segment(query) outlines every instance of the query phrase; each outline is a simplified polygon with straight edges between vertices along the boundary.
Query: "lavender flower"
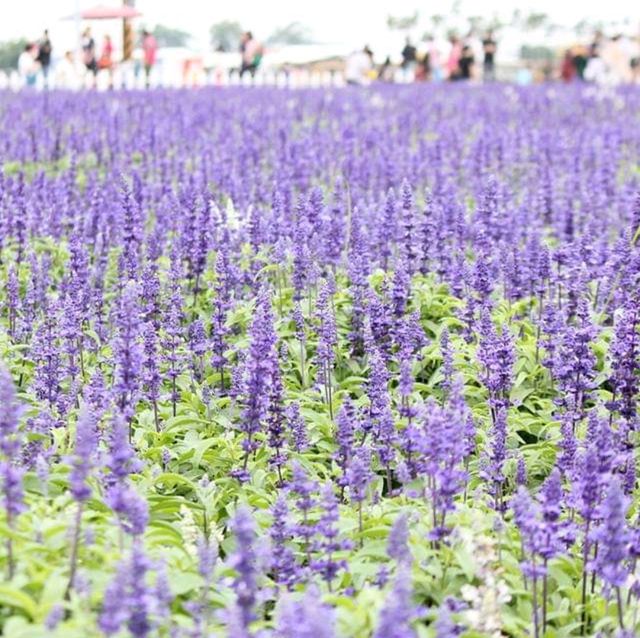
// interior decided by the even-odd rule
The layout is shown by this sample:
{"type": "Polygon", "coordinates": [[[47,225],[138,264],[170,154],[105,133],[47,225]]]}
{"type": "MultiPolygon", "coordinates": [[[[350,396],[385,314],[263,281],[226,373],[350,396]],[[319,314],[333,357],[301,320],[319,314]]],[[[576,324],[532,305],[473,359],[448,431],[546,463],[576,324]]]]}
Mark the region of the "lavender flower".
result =
{"type": "Polygon", "coordinates": [[[376,629],[373,634],[373,638],[414,638],[416,634],[411,625],[415,612],[411,599],[412,591],[410,578],[407,569],[401,569],[395,579],[392,594],[388,597],[380,615],[376,629]]]}
{"type": "Polygon", "coordinates": [[[291,594],[284,596],[280,601],[276,611],[277,622],[276,627],[277,635],[281,638],[334,638],[335,634],[334,626],[335,622],[334,614],[330,607],[323,604],[319,593],[314,587],[309,587],[301,600],[295,600],[291,594]]]}
{"type": "Polygon", "coordinates": [[[256,440],[256,435],[263,429],[270,407],[269,386],[274,370],[274,362],[278,362],[275,350],[275,333],[273,329],[271,307],[267,293],[263,292],[260,296],[250,331],[251,341],[244,369],[244,381],[243,385],[244,403],[241,423],[240,427],[245,436],[243,443],[245,455],[242,469],[234,474],[241,480],[248,480],[247,467],[249,455],[257,449],[259,444],[256,440]]]}
{"type": "Polygon", "coordinates": [[[273,520],[270,530],[271,548],[271,569],[274,581],[290,589],[296,582],[298,575],[298,571],[293,551],[288,545],[293,535],[294,529],[289,520],[289,511],[286,499],[283,494],[280,494],[271,509],[273,520]]]}
{"type": "Polygon", "coordinates": [[[232,586],[235,593],[239,612],[239,619],[242,627],[246,632],[255,616],[255,607],[257,600],[257,577],[255,547],[254,546],[256,533],[254,520],[250,512],[242,506],[237,511],[233,520],[232,528],[236,541],[236,547],[230,562],[236,573],[232,586]]]}
{"type": "Polygon", "coordinates": [[[142,376],[143,349],[140,339],[141,334],[140,313],[138,303],[139,295],[137,285],[133,282],[128,282],[123,291],[118,310],[117,319],[118,331],[112,347],[114,352],[115,368],[113,391],[120,409],[127,423],[131,424],[139,396],[142,376]]]}
{"type": "Polygon", "coordinates": [[[619,481],[614,478],[611,482],[601,505],[599,513],[602,522],[594,534],[594,538],[599,543],[597,556],[592,566],[608,587],[618,588],[624,585],[629,575],[629,570],[626,564],[629,554],[629,546],[630,536],[626,521],[626,514],[628,507],[628,501],[623,492],[619,481]]]}
{"type": "Polygon", "coordinates": [[[322,487],[320,505],[323,510],[315,529],[317,537],[313,545],[317,557],[312,561],[311,566],[314,571],[320,574],[331,590],[333,581],[340,571],[347,568],[346,560],[334,558],[336,553],[350,548],[350,542],[340,539],[340,531],[338,527],[339,519],[339,507],[338,500],[334,492],[333,482],[328,482],[322,487]]]}
{"type": "Polygon", "coordinates": [[[298,402],[292,402],[285,410],[285,416],[291,436],[293,449],[298,453],[304,452],[309,446],[308,434],[306,425],[300,411],[300,407],[298,402]]]}
{"type": "Polygon", "coordinates": [[[408,515],[402,514],[396,518],[388,536],[387,547],[387,554],[399,564],[410,564],[412,558],[408,543],[409,538],[408,521],[408,515]]]}

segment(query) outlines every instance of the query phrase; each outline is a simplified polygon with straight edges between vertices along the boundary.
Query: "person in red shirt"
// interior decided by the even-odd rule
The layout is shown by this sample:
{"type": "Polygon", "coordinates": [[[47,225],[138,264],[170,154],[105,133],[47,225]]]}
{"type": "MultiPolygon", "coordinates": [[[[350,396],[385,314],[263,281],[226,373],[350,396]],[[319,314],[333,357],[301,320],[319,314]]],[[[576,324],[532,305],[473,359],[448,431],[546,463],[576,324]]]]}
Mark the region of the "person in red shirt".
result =
{"type": "Polygon", "coordinates": [[[567,83],[572,82],[576,76],[577,73],[573,56],[571,51],[567,50],[564,57],[561,65],[560,74],[562,80],[567,83]]]}
{"type": "Polygon", "coordinates": [[[113,44],[110,36],[105,34],[101,54],[98,63],[99,69],[108,71],[109,75],[109,88],[113,88],[113,44]]]}
{"type": "Polygon", "coordinates": [[[150,85],[150,73],[156,61],[158,45],[155,38],[149,31],[143,30],[143,39],[142,44],[144,61],[145,77],[145,84],[148,89],[150,85]]]}

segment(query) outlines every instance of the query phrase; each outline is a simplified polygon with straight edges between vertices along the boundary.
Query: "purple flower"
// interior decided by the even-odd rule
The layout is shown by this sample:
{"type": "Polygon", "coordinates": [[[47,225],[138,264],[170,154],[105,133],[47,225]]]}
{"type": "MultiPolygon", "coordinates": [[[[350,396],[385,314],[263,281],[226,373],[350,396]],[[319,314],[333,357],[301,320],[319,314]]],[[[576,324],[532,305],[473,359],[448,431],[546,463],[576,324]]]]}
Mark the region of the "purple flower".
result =
{"type": "Polygon", "coordinates": [[[281,492],[271,508],[272,522],[270,529],[271,549],[271,561],[270,565],[274,581],[289,588],[295,584],[298,575],[298,571],[293,550],[289,546],[294,530],[289,520],[289,511],[286,499],[281,492]]]}
{"type": "Polygon", "coordinates": [[[397,574],[391,595],[386,598],[385,604],[381,611],[376,629],[373,634],[373,638],[414,638],[416,634],[411,625],[415,613],[415,609],[412,603],[412,588],[409,574],[407,568],[402,568],[397,574]]]}
{"type": "Polygon", "coordinates": [[[482,471],[482,475],[488,482],[488,487],[489,493],[494,497],[494,506],[497,511],[502,511],[504,507],[503,495],[503,490],[506,479],[504,472],[504,466],[507,456],[507,414],[504,407],[500,407],[497,411],[490,433],[491,438],[489,449],[486,453],[486,461],[485,466],[482,471]]]}
{"type": "Polygon", "coordinates": [[[63,620],[65,611],[63,606],[59,604],[55,604],[52,608],[45,620],[44,625],[48,631],[54,631],[62,620],[63,620]]]}
{"type": "Polygon", "coordinates": [[[235,575],[232,586],[236,596],[236,601],[239,611],[239,619],[242,627],[247,630],[255,615],[255,607],[257,600],[257,574],[255,545],[256,533],[254,520],[249,510],[244,507],[240,507],[233,518],[232,527],[236,542],[236,548],[230,559],[230,563],[235,571],[235,575]]]}
{"type": "Polygon", "coordinates": [[[333,581],[340,571],[347,568],[347,561],[335,557],[335,553],[350,548],[350,543],[340,539],[339,521],[340,517],[338,500],[334,492],[333,483],[329,481],[322,487],[320,505],[322,512],[315,529],[317,537],[313,545],[316,556],[311,565],[312,569],[321,575],[324,581],[328,583],[330,589],[333,581]]]}
{"type": "Polygon", "coordinates": [[[0,416],[0,452],[9,457],[14,456],[20,447],[19,426],[19,420],[23,411],[23,408],[16,398],[15,387],[10,373],[4,366],[0,365],[0,405],[2,405],[2,410],[0,416]]]}
{"type": "Polygon", "coordinates": [[[527,484],[527,469],[525,460],[523,455],[519,455],[517,460],[516,475],[515,480],[517,488],[518,487],[522,486],[526,488],[527,484]]]}
{"type": "Polygon", "coordinates": [[[129,483],[128,479],[130,474],[138,472],[141,468],[141,464],[130,444],[126,425],[121,417],[117,416],[112,420],[109,442],[109,448],[106,462],[106,466],[109,472],[105,478],[106,492],[106,502],[118,516],[125,531],[135,536],[141,535],[144,531],[148,522],[149,515],[147,502],[129,483]]]}
{"type": "Polygon", "coordinates": [[[127,423],[131,423],[139,397],[142,379],[143,347],[140,339],[141,335],[141,329],[138,286],[132,281],[127,283],[123,290],[118,309],[116,318],[118,330],[112,346],[113,350],[115,365],[113,392],[119,408],[127,423]]]}
{"type": "Polygon", "coordinates": [[[311,518],[311,513],[316,504],[316,496],[318,492],[318,487],[317,483],[309,478],[306,472],[298,462],[295,460],[292,464],[292,477],[289,487],[290,492],[296,495],[296,505],[301,519],[295,528],[296,534],[302,538],[303,547],[307,557],[307,562],[311,563],[311,540],[316,532],[316,524],[311,518]]]}
{"type": "Polygon", "coordinates": [[[421,460],[419,467],[428,476],[427,491],[432,509],[432,519],[433,527],[430,534],[432,539],[439,540],[447,535],[450,531],[446,524],[446,514],[454,509],[454,498],[463,490],[466,480],[466,473],[462,466],[467,446],[459,444],[460,429],[464,432],[463,413],[443,408],[430,399],[424,406],[422,428],[417,437],[417,449],[421,460]]]}
{"type": "Polygon", "coordinates": [[[446,600],[445,603],[438,609],[438,615],[434,624],[435,634],[435,638],[456,638],[464,633],[465,627],[460,624],[455,622],[451,615],[453,611],[446,600]]]}
{"type": "Polygon", "coordinates": [[[285,410],[285,416],[291,436],[293,449],[299,453],[303,452],[309,447],[308,434],[306,425],[300,411],[300,407],[298,402],[292,402],[285,410]]]}
{"type": "Polygon", "coordinates": [[[183,313],[182,308],[183,302],[179,287],[174,285],[174,290],[171,296],[170,304],[163,317],[164,337],[162,341],[163,358],[166,365],[165,373],[170,383],[171,390],[170,394],[173,416],[177,416],[177,407],[179,396],[177,380],[181,373],[183,368],[184,355],[181,349],[184,344],[183,313]]]}
{"type": "MultiPolygon", "coordinates": [[[[540,555],[540,550],[544,541],[543,528],[541,521],[541,512],[540,507],[531,497],[526,489],[520,486],[511,501],[511,507],[514,513],[514,520],[520,532],[524,553],[522,565],[522,569],[525,576],[535,579],[544,575],[545,571],[541,564],[541,560],[536,564],[536,560],[540,555]]],[[[538,614],[535,608],[533,613],[538,614]]]]}
{"type": "Polygon", "coordinates": [[[362,445],[350,460],[347,471],[346,477],[351,501],[360,504],[366,499],[369,487],[373,479],[373,473],[371,469],[371,453],[368,447],[362,445]]]}
{"type": "Polygon", "coordinates": [[[241,480],[247,480],[247,466],[249,455],[259,448],[259,444],[255,437],[264,428],[271,404],[269,391],[274,372],[274,366],[277,362],[276,341],[271,306],[267,292],[263,291],[259,297],[250,331],[251,342],[244,366],[243,385],[243,409],[240,428],[245,436],[242,444],[245,454],[243,467],[235,472],[235,476],[241,480]]]}
{"type": "Polygon", "coordinates": [[[330,418],[333,418],[332,401],[331,375],[335,359],[335,349],[338,339],[336,324],[332,307],[330,287],[325,281],[321,288],[318,296],[317,309],[317,315],[319,323],[318,334],[317,358],[320,378],[324,386],[326,403],[329,407],[330,418]]]}
{"type": "Polygon", "coordinates": [[[12,464],[10,461],[2,460],[0,463],[0,483],[3,495],[3,506],[11,525],[11,519],[25,510],[23,482],[24,472],[23,468],[12,464]]]}
{"type": "Polygon", "coordinates": [[[276,610],[276,630],[278,638],[334,638],[335,634],[334,626],[335,622],[334,613],[332,609],[322,603],[320,594],[315,587],[309,587],[300,600],[296,600],[291,593],[281,598],[276,610]]]}
{"type": "Polygon", "coordinates": [[[442,331],[440,337],[440,348],[442,355],[442,373],[443,377],[442,386],[443,390],[446,396],[450,392],[453,379],[454,368],[453,367],[453,352],[451,348],[448,328],[445,327],[442,331]]]}
{"type": "Polygon", "coordinates": [[[227,338],[230,332],[227,322],[228,313],[232,305],[231,299],[232,295],[231,267],[229,261],[228,249],[224,247],[219,250],[216,259],[216,283],[214,288],[215,294],[213,305],[211,332],[211,347],[212,355],[211,364],[218,373],[220,384],[220,391],[224,392],[224,369],[228,362],[226,354],[227,346],[227,338]]]}
{"type": "Polygon", "coordinates": [[[630,573],[627,563],[630,553],[629,543],[631,539],[626,520],[626,514],[628,507],[628,499],[624,494],[618,479],[614,477],[610,483],[606,494],[602,502],[599,513],[602,522],[595,531],[594,538],[598,543],[598,553],[593,563],[593,568],[602,579],[607,586],[619,588],[625,584],[630,573]]]}
{"type": "Polygon", "coordinates": [[[622,417],[628,420],[634,419],[637,412],[637,397],[640,386],[640,313],[638,300],[630,298],[615,322],[615,333],[609,352],[611,360],[612,376],[611,381],[614,392],[614,399],[607,405],[610,409],[618,411],[622,417]]]}
{"type": "Polygon", "coordinates": [[[98,440],[97,424],[93,415],[84,405],[80,411],[76,425],[76,434],[74,454],[71,460],[72,467],[70,475],[70,491],[75,500],[79,502],[86,501],[91,495],[91,488],[88,483],[91,471],[94,464],[98,440]]]}
{"type": "Polygon", "coordinates": [[[62,369],[59,342],[57,332],[58,328],[54,308],[49,308],[45,314],[40,325],[36,330],[31,344],[30,355],[35,365],[35,370],[33,382],[33,389],[38,399],[47,401],[50,408],[54,407],[58,402],[61,392],[62,369]]]}
{"type": "Polygon", "coordinates": [[[505,326],[500,334],[496,330],[487,311],[484,311],[480,323],[480,337],[477,355],[478,359],[482,365],[480,379],[489,392],[489,403],[493,416],[500,407],[509,407],[509,394],[512,383],[512,369],[515,359],[511,335],[505,326]]]}
{"type": "Polygon", "coordinates": [[[101,612],[98,621],[99,628],[109,636],[117,634],[125,625],[133,638],[145,638],[157,630],[156,618],[165,616],[170,597],[165,590],[160,597],[148,583],[148,576],[151,571],[152,563],[146,555],[140,542],[136,541],[133,545],[130,556],[118,565],[115,576],[105,590],[101,612]]]}
{"type": "Polygon", "coordinates": [[[143,345],[143,381],[146,392],[146,396],[153,406],[156,425],[156,429],[159,429],[158,409],[157,404],[160,397],[161,377],[159,367],[159,353],[157,331],[156,326],[151,322],[147,322],[144,326],[142,333],[143,345]]]}
{"type": "Polygon", "coordinates": [[[337,483],[344,488],[348,484],[347,473],[348,469],[354,450],[355,435],[357,424],[355,410],[351,401],[347,398],[343,403],[337,416],[336,423],[336,432],[335,437],[338,447],[336,454],[336,460],[341,470],[342,474],[337,483]]]}
{"type": "Polygon", "coordinates": [[[387,542],[387,552],[390,557],[397,561],[398,564],[410,564],[412,558],[408,543],[409,538],[408,521],[408,516],[405,514],[400,514],[394,522],[389,534],[387,542]]]}

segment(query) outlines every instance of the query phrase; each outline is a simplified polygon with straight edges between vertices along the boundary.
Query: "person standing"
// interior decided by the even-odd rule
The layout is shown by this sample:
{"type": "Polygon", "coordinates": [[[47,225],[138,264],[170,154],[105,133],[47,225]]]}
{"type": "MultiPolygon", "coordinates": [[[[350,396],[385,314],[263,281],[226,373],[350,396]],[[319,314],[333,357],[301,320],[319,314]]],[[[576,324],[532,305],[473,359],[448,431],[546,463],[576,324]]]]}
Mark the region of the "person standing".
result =
{"type": "Polygon", "coordinates": [[[372,59],[369,53],[369,49],[366,45],[362,50],[355,51],[347,57],[345,65],[345,79],[348,85],[361,85],[367,83],[369,79],[369,74],[372,67],[372,59]]]}
{"type": "Polygon", "coordinates": [[[627,51],[623,45],[622,36],[619,34],[611,38],[611,40],[602,47],[601,56],[608,70],[610,84],[615,85],[631,82],[633,77],[630,57],[627,51]]]}
{"type": "Polygon", "coordinates": [[[145,75],[145,84],[146,88],[150,88],[150,74],[156,62],[158,46],[155,38],[152,33],[146,30],[143,30],[143,39],[142,43],[145,75]]]}
{"type": "Polygon", "coordinates": [[[26,87],[34,87],[36,83],[39,64],[36,59],[38,51],[37,50],[37,46],[31,43],[27,43],[24,48],[18,59],[18,72],[26,87]]]}
{"type": "Polygon", "coordinates": [[[450,44],[450,49],[446,64],[447,76],[449,80],[455,80],[460,79],[460,71],[459,64],[462,53],[462,44],[458,37],[453,35],[449,38],[450,44]]]}
{"type": "Polygon", "coordinates": [[[95,87],[98,68],[96,56],[96,50],[95,41],[92,36],[90,28],[88,27],[84,30],[81,43],[83,56],[83,62],[87,71],[92,75],[92,86],[95,87]]]}
{"type": "Polygon", "coordinates": [[[572,54],[571,50],[566,50],[561,66],[560,72],[560,76],[563,82],[568,83],[572,82],[576,76],[576,71],[574,62],[574,58],[572,54]]]}
{"type": "Polygon", "coordinates": [[[426,38],[427,49],[426,54],[429,60],[429,65],[431,78],[435,81],[441,81],[443,78],[443,73],[441,61],[441,57],[438,45],[432,35],[428,35],[426,38]]]}
{"type": "Polygon", "coordinates": [[[253,77],[262,60],[263,54],[263,48],[259,41],[254,37],[251,31],[246,31],[242,36],[240,45],[241,61],[240,74],[241,78],[247,72],[253,77]]]}
{"type": "Polygon", "coordinates": [[[405,41],[405,45],[401,52],[402,60],[401,66],[402,70],[408,73],[414,71],[417,63],[417,51],[416,47],[412,44],[410,39],[408,36],[405,41]]]}
{"type": "Polygon", "coordinates": [[[483,65],[483,77],[484,81],[491,81],[495,80],[495,56],[497,49],[497,44],[493,36],[493,32],[489,31],[486,35],[482,42],[483,56],[484,54],[483,65]]]}
{"type": "Polygon", "coordinates": [[[52,53],[52,45],[49,37],[48,30],[44,30],[42,38],[38,46],[38,54],[36,60],[39,64],[42,71],[44,82],[44,87],[48,89],[49,83],[49,75],[52,53]]]}
{"type": "Polygon", "coordinates": [[[459,79],[464,80],[470,80],[473,76],[473,71],[475,59],[471,46],[465,44],[462,49],[458,64],[459,72],[459,79]]]}
{"type": "Polygon", "coordinates": [[[76,90],[81,88],[81,73],[76,64],[72,51],[67,51],[62,59],[55,65],[55,84],[56,88],[76,90]]]}
{"type": "Polygon", "coordinates": [[[109,88],[113,89],[113,68],[114,64],[113,59],[113,44],[110,36],[108,34],[104,36],[103,44],[98,64],[99,70],[106,70],[109,75],[109,88]]]}
{"type": "Polygon", "coordinates": [[[387,56],[377,72],[377,80],[388,83],[393,82],[394,78],[394,68],[392,64],[390,56],[387,56]]]}
{"type": "Polygon", "coordinates": [[[585,46],[578,44],[572,50],[574,65],[576,72],[576,78],[580,80],[584,80],[584,75],[585,71],[588,61],[588,50],[585,46]]]}

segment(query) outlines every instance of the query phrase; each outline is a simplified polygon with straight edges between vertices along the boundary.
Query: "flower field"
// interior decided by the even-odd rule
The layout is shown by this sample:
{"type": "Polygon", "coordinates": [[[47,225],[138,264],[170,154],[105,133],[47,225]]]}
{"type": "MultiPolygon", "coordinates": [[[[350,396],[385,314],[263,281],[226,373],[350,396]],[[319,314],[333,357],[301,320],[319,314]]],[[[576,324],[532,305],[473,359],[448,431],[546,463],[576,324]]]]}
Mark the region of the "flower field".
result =
{"type": "Polygon", "coordinates": [[[68,94],[0,94],[0,402],[0,634],[11,638],[78,637],[388,638],[634,636],[640,632],[640,496],[636,480],[640,370],[640,91],[631,87],[606,94],[577,86],[517,88],[497,85],[288,91],[270,88],[68,94]]]}

